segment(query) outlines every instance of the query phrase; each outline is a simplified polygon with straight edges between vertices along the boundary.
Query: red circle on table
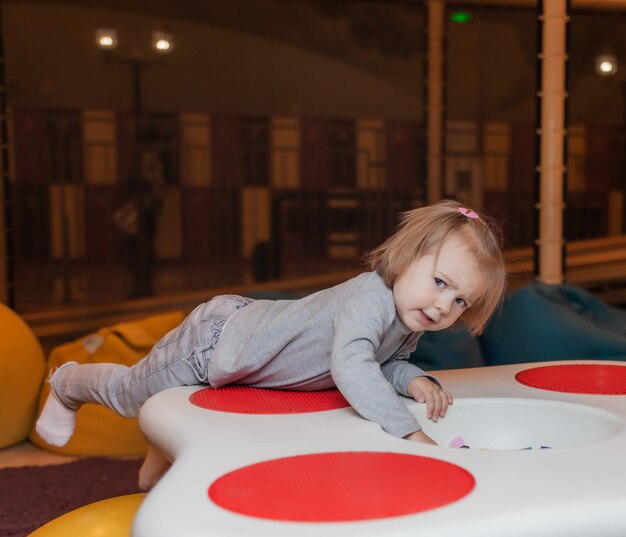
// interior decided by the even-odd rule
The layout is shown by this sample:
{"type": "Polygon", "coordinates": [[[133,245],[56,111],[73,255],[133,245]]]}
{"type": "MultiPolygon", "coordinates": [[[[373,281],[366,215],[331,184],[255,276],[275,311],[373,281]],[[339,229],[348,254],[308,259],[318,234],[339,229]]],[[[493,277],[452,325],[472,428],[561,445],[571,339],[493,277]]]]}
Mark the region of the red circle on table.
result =
{"type": "Polygon", "coordinates": [[[265,389],[234,385],[216,389],[208,388],[193,393],[189,399],[191,403],[202,408],[225,412],[248,414],[281,414],[304,413],[333,410],[351,406],[337,389],[329,390],[308,392],[265,389]]]}
{"type": "Polygon", "coordinates": [[[267,461],[244,467],[226,474],[214,481],[208,491],[209,498],[220,507],[244,515],[266,519],[297,522],[340,522],[379,519],[413,514],[445,506],[466,496],[475,486],[475,479],[468,471],[449,462],[421,456],[386,452],[333,452],[289,457],[267,461]]]}
{"type": "Polygon", "coordinates": [[[565,364],[561,365],[544,366],[528,369],[518,373],[515,378],[519,383],[538,389],[568,393],[606,395],[626,395],[626,366],[603,364],[565,364]]]}

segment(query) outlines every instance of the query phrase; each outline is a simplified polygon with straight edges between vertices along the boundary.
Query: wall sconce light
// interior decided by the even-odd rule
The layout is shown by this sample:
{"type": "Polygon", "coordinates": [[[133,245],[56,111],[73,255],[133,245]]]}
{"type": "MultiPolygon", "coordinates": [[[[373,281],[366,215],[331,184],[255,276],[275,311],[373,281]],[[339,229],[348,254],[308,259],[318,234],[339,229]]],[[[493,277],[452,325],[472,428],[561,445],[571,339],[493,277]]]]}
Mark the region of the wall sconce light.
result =
{"type": "Polygon", "coordinates": [[[618,64],[617,59],[615,55],[611,53],[606,52],[596,55],[595,60],[595,70],[598,75],[603,76],[612,76],[617,73],[618,68],[618,64]]]}
{"type": "Polygon", "coordinates": [[[154,51],[158,54],[170,54],[174,47],[174,37],[172,33],[164,31],[154,31],[152,34],[152,47],[154,51]]]}
{"type": "MultiPolygon", "coordinates": [[[[152,181],[146,175],[143,163],[146,153],[146,146],[152,144],[147,132],[149,117],[144,114],[143,101],[143,76],[146,69],[152,66],[166,64],[165,56],[174,50],[174,33],[162,30],[153,31],[151,38],[152,54],[143,54],[139,45],[133,43],[129,54],[121,50],[114,51],[118,43],[116,28],[102,27],[94,30],[94,37],[97,47],[103,51],[103,59],[107,62],[125,65],[130,71],[131,102],[134,131],[133,157],[131,161],[131,169],[127,181],[129,193],[133,196],[131,200],[136,210],[137,228],[135,249],[137,253],[132,265],[133,277],[133,297],[153,295],[152,280],[153,247],[154,225],[149,223],[153,220],[153,210],[147,206],[146,198],[154,194],[155,186],[144,186],[152,181]]],[[[142,48],[147,49],[147,43],[142,48]]]]}
{"type": "MultiPolygon", "coordinates": [[[[154,52],[160,55],[166,55],[171,53],[174,48],[174,37],[173,33],[161,30],[152,32],[151,46],[154,52]]],[[[103,50],[108,51],[114,50],[118,44],[117,29],[109,27],[101,27],[94,30],[94,37],[97,47],[103,50]]]]}
{"type": "Polygon", "coordinates": [[[94,35],[96,44],[100,49],[105,50],[111,50],[115,49],[118,43],[117,34],[116,28],[99,28],[95,30],[94,35]]]}

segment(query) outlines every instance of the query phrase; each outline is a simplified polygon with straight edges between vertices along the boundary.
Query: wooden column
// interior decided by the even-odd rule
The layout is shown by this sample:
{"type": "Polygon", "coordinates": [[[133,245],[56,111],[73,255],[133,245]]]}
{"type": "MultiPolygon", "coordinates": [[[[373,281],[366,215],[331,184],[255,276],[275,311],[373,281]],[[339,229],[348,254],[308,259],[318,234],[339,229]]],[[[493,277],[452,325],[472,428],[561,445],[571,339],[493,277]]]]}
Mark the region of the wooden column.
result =
{"type": "Polygon", "coordinates": [[[426,109],[427,119],[427,181],[428,189],[427,200],[429,204],[435,203],[441,199],[442,191],[442,157],[443,135],[442,129],[443,121],[443,54],[444,20],[445,7],[443,0],[429,0],[428,7],[427,53],[428,57],[427,82],[427,105],[426,109]]]}
{"type": "Polygon", "coordinates": [[[540,108],[539,142],[538,187],[538,238],[536,242],[536,255],[535,276],[542,282],[552,284],[563,283],[565,260],[565,252],[563,234],[564,196],[566,190],[566,160],[564,140],[566,132],[566,70],[567,54],[566,49],[569,0],[546,0],[540,3],[540,12],[541,50],[539,56],[541,67],[541,87],[537,97],[540,108]]]}

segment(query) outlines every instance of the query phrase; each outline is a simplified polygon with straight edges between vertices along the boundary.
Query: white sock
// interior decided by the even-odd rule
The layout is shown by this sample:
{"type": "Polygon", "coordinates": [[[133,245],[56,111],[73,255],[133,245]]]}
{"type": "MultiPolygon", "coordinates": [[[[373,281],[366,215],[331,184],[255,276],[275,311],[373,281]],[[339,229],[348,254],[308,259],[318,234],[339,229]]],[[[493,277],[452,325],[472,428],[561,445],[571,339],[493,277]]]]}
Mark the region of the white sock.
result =
{"type": "Polygon", "coordinates": [[[48,397],[35,427],[37,432],[48,444],[59,447],[64,446],[70,439],[74,431],[76,420],[76,412],[64,406],[50,390],[48,397]]]}

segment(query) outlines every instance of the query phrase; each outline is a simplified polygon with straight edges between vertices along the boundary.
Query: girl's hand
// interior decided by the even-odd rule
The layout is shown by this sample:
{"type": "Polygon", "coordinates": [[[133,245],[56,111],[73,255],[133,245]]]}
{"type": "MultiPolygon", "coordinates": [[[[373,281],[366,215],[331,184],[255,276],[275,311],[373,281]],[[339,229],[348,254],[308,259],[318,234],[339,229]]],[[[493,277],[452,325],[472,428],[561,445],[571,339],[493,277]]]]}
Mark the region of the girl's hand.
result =
{"type": "Polygon", "coordinates": [[[410,434],[403,438],[411,441],[428,444],[435,445],[439,445],[421,430],[410,434]]]}
{"type": "Polygon", "coordinates": [[[415,377],[409,383],[407,389],[408,394],[420,403],[425,403],[427,407],[426,412],[427,418],[431,420],[436,423],[440,417],[445,417],[449,405],[453,404],[453,397],[449,392],[441,388],[426,377],[415,377]]]}

